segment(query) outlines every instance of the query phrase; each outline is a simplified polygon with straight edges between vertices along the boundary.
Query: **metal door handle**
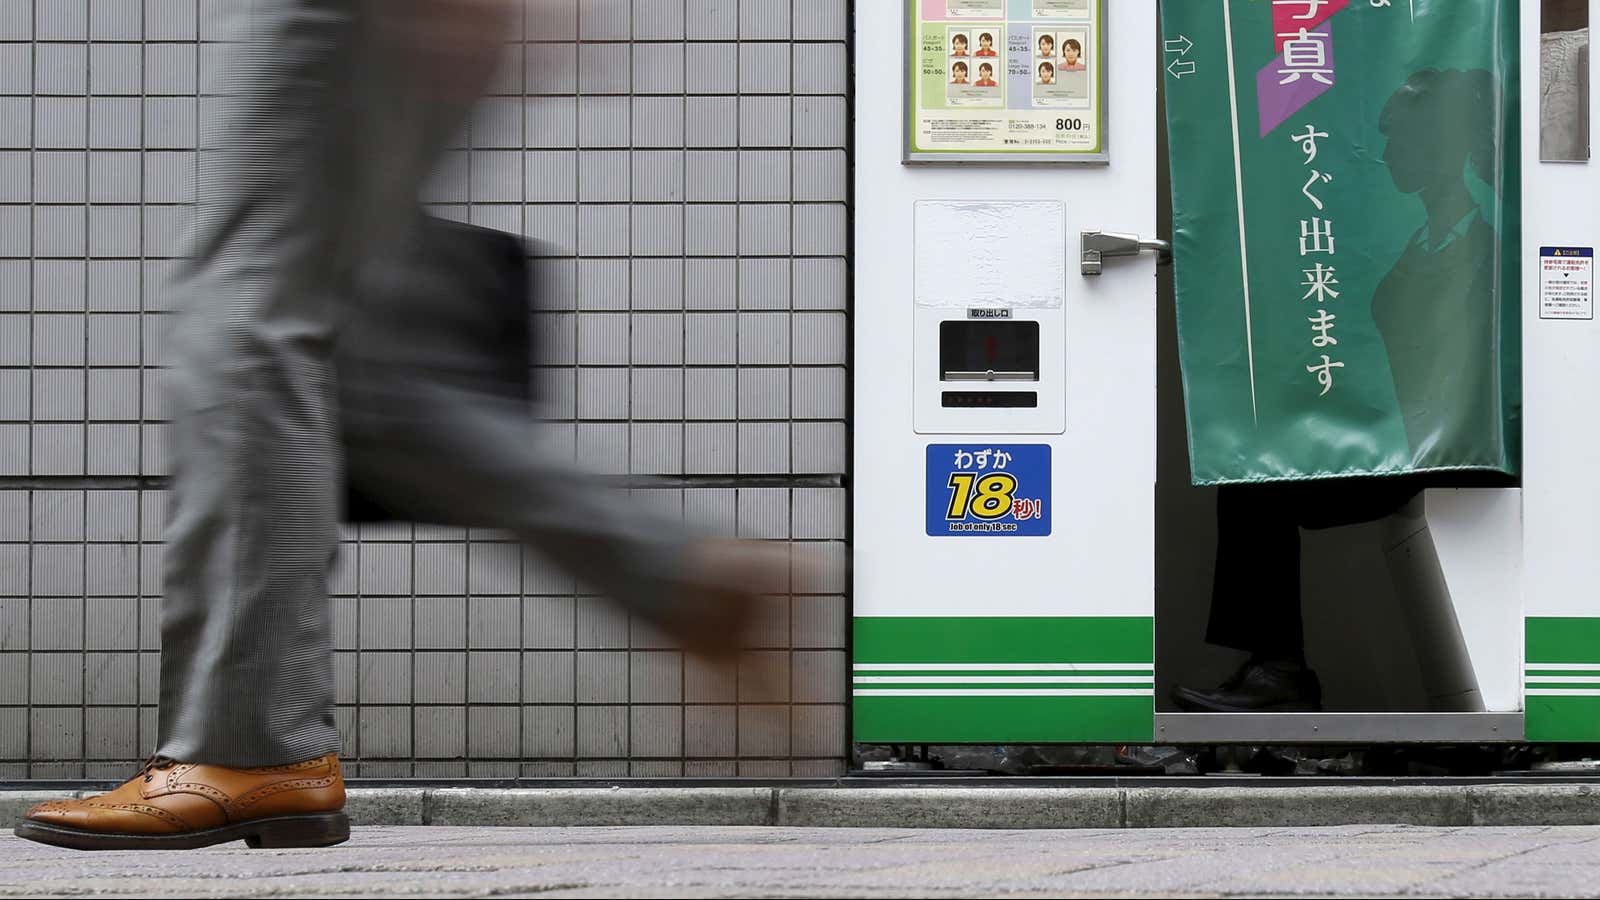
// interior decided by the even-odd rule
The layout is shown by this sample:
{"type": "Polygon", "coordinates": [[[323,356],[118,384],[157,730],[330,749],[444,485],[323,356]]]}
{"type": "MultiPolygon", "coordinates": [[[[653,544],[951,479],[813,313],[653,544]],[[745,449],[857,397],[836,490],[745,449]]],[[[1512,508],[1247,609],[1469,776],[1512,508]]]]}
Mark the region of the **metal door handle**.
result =
{"type": "Polygon", "coordinates": [[[1171,261],[1171,245],[1169,241],[1142,239],[1136,235],[1093,231],[1083,231],[1081,235],[1081,271],[1084,276],[1096,276],[1102,273],[1104,259],[1137,256],[1146,250],[1158,253],[1158,265],[1165,265],[1171,261]]]}

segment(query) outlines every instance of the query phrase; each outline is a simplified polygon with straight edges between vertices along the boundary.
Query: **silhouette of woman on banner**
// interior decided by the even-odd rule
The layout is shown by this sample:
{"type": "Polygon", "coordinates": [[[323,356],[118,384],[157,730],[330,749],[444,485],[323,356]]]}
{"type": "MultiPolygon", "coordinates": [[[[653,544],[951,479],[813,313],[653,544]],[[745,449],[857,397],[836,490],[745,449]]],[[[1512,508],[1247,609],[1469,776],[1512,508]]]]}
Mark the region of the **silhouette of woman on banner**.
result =
{"type": "Polygon", "coordinates": [[[1418,467],[1491,467],[1503,454],[1498,342],[1500,246],[1494,229],[1467,186],[1468,169],[1499,195],[1498,150],[1502,129],[1496,120],[1497,86],[1488,70],[1423,70],[1414,74],[1391,97],[1381,115],[1380,130],[1389,139],[1383,157],[1398,191],[1417,195],[1426,210],[1427,223],[1417,230],[1374,296],[1371,313],[1385,343],[1414,463],[1418,467]]]}

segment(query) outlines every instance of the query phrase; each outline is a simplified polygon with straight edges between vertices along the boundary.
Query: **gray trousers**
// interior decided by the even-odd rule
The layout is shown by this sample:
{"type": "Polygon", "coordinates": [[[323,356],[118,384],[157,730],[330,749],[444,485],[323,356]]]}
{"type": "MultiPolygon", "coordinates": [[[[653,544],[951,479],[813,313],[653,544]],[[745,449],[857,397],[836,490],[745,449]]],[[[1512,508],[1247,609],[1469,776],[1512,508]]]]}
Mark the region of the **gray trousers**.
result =
{"type": "Polygon", "coordinates": [[[418,222],[417,189],[466,110],[425,100],[423,78],[371,15],[392,0],[256,0],[251,18],[253,38],[233,56],[234,79],[219,120],[208,122],[201,153],[199,215],[192,256],[175,287],[179,305],[168,384],[174,457],[163,573],[161,699],[158,754],[180,760],[242,767],[290,763],[336,751],[329,583],[344,475],[389,509],[420,521],[504,528],[572,569],[580,578],[646,616],[669,614],[684,542],[682,525],[652,520],[570,469],[571,450],[546,449],[526,406],[419,369],[358,373],[345,385],[334,365],[336,340],[390,303],[450,303],[448,273],[417,272],[388,297],[363,293],[363,273],[403,264],[418,222]]]}

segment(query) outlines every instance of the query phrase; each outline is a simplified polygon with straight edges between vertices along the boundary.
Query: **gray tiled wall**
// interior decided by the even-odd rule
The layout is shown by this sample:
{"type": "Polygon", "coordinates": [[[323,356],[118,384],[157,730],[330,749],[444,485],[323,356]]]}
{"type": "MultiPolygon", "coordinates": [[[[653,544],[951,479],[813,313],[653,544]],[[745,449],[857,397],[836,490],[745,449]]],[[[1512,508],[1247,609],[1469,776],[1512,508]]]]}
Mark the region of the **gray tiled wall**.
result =
{"type": "MultiPolygon", "coordinates": [[[[801,542],[841,560],[845,554],[848,0],[531,0],[492,95],[426,192],[437,213],[537,237],[554,253],[537,264],[546,300],[534,316],[543,366],[533,374],[575,456],[614,474],[679,476],[672,486],[638,491],[642,501],[753,537],[801,542]]],[[[164,358],[164,281],[192,215],[197,135],[229,53],[222,9],[249,0],[0,0],[0,778],[118,777],[152,748],[156,712],[164,425],[156,385],[164,358]]],[[[375,776],[820,775],[844,769],[847,606],[842,581],[793,585],[793,595],[769,598],[738,666],[710,671],[493,532],[392,525],[346,532],[334,583],[340,727],[355,774],[375,776]]]]}

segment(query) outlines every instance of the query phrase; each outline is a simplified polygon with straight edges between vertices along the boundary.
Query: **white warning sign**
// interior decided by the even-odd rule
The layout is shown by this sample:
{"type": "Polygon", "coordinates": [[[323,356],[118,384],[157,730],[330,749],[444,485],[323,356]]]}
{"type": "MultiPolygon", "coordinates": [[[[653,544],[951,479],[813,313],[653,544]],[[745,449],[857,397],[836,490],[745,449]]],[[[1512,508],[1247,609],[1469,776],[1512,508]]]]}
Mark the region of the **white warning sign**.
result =
{"type": "Polygon", "coordinates": [[[1541,255],[1540,319],[1590,320],[1594,319],[1594,247],[1542,247],[1541,255]]]}

